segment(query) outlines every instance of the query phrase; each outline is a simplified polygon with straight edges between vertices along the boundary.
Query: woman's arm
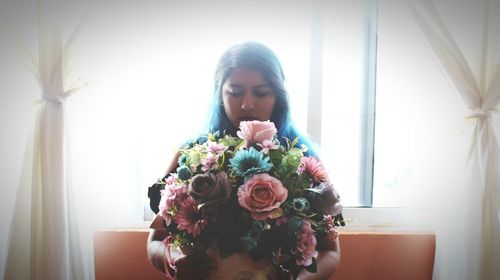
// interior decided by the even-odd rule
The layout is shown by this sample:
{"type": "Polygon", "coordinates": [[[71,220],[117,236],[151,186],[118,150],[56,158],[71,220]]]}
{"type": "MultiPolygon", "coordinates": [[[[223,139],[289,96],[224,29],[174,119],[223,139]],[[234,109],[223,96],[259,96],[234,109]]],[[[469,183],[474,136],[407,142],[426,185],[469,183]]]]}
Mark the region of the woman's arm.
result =
{"type": "MultiPolygon", "coordinates": [[[[175,274],[175,279],[205,279],[215,267],[215,263],[205,254],[195,255],[182,255],[179,250],[170,250],[171,255],[170,256],[174,261],[175,271],[169,264],[167,257],[167,247],[163,241],[169,235],[162,227],[163,219],[159,216],[157,216],[151,225],[151,230],[148,237],[147,244],[147,253],[148,259],[153,266],[160,271],[165,274],[168,272],[166,270],[168,266],[170,276],[175,274]]],[[[178,165],[178,160],[180,156],[179,151],[172,160],[166,171],[166,176],[171,173],[175,172],[178,165]]]]}
{"type": "MultiPolygon", "coordinates": [[[[163,230],[156,229],[152,229],[148,237],[147,244],[147,250],[148,260],[159,270],[165,274],[165,254],[166,246],[162,242],[167,236],[167,232],[163,230]]],[[[175,172],[178,165],[178,160],[180,156],[180,152],[177,152],[167,167],[165,176],[168,176],[168,174],[175,172]]],[[[153,226],[153,224],[161,223],[158,215],[153,222],[151,228],[158,228],[157,226],[153,226]]]]}
{"type": "Polygon", "coordinates": [[[339,264],[340,260],[340,246],[338,237],[332,241],[327,236],[321,240],[319,246],[320,250],[316,259],[317,261],[317,273],[312,273],[305,271],[307,270],[302,270],[298,276],[298,280],[311,279],[330,279],[333,274],[336,270],[339,264]]]}
{"type": "Polygon", "coordinates": [[[147,246],[147,253],[148,259],[153,266],[160,271],[165,274],[166,273],[166,269],[165,265],[167,260],[165,255],[166,247],[162,240],[167,237],[167,231],[152,229],[148,237],[147,246]]]}
{"type": "Polygon", "coordinates": [[[174,173],[176,170],[178,166],[178,161],[181,155],[180,151],[178,151],[172,159],[171,161],[167,167],[165,176],[169,175],[170,173],[174,173]]]}

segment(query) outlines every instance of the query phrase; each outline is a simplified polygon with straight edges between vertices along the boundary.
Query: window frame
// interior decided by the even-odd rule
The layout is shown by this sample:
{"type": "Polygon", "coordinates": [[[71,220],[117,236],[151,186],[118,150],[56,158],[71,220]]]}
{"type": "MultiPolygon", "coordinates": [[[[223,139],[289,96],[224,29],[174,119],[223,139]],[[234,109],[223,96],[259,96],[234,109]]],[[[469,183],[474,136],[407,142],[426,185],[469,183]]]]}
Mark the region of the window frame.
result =
{"type": "Polygon", "coordinates": [[[362,111],[360,130],[360,160],[359,183],[359,200],[362,206],[373,206],[373,190],[374,162],[375,123],[376,93],[377,55],[378,9],[378,0],[365,0],[365,42],[365,57],[364,82],[361,101],[362,111]]]}
{"type": "MultiPolygon", "coordinates": [[[[361,93],[360,140],[360,146],[358,182],[358,195],[359,207],[373,207],[374,166],[375,122],[377,62],[378,4],[378,0],[364,0],[364,47],[363,54],[365,62],[363,72],[363,85],[361,93]]],[[[323,12],[325,7],[321,6],[320,1],[316,1],[311,18],[310,59],[310,67],[308,101],[307,112],[307,133],[319,145],[321,145],[322,123],[322,100],[323,90],[322,86],[323,82],[323,54],[324,50],[323,46],[324,40],[323,35],[324,23],[323,12]]]]}

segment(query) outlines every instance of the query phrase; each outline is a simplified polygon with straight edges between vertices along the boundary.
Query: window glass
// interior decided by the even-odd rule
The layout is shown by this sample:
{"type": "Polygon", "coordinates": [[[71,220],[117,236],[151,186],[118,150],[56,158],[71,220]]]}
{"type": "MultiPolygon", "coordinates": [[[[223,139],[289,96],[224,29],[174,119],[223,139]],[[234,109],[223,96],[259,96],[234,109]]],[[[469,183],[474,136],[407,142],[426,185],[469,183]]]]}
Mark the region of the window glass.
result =
{"type": "Polygon", "coordinates": [[[321,145],[322,159],[330,173],[332,181],[341,195],[343,204],[347,206],[357,206],[361,204],[359,191],[360,153],[360,131],[361,99],[364,82],[363,72],[365,67],[364,52],[364,42],[365,30],[363,25],[364,11],[364,1],[334,1],[335,3],[329,10],[328,15],[325,19],[324,73],[323,82],[323,105],[321,145]]]}

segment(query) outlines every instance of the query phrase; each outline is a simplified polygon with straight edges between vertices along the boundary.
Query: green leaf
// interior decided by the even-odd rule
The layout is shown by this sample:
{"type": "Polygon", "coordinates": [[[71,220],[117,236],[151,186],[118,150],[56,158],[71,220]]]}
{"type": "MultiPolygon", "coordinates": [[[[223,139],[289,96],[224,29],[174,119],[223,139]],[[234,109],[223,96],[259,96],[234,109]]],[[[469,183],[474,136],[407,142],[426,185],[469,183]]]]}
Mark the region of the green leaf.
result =
{"type": "Polygon", "coordinates": [[[235,137],[227,136],[221,140],[220,139],[220,143],[224,144],[226,146],[231,147],[235,147],[241,144],[243,140],[239,138],[235,137]]]}
{"type": "Polygon", "coordinates": [[[195,150],[190,150],[188,157],[189,162],[188,160],[190,166],[194,166],[196,167],[200,165],[201,157],[201,153],[195,150]]]}
{"type": "Polygon", "coordinates": [[[301,164],[300,159],[293,151],[292,153],[288,153],[282,158],[280,168],[283,170],[279,170],[284,174],[288,174],[289,175],[295,173],[297,169],[300,165],[301,164]]]}
{"type": "Polygon", "coordinates": [[[271,159],[272,160],[281,160],[282,156],[283,158],[283,153],[281,151],[277,150],[270,150],[269,152],[269,156],[271,159]]]}
{"type": "Polygon", "coordinates": [[[213,142],[216,142],[217,140],[215,135],[211,133],[208,133],[207,135],[207,139],[213,142]]]}
{"type": "Polygon", "coordinates": [[[296,159],[300,160],[301,157],[303,157],[303,153],[301,149],[295,148],[293,148],[288,151],[288,155],[289,155],[295,158],[296,159]]]}
{"type": "Polygon", "coordinates": [[[299,139],[297,136],[292,142],[290,145],[290,148],[292,148],[296,146],[299,140],[299,139]]]}

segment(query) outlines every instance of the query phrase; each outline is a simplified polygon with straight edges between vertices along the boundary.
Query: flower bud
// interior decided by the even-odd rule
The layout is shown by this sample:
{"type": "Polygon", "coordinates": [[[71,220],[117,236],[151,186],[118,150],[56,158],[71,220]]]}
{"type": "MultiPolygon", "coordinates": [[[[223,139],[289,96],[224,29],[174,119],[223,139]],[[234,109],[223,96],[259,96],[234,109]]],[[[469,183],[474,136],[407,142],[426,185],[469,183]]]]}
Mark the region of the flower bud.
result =
{"type": "Polygon", "coordinates": [[[185,180],[183,181],[190,179],[192,175],[191,171],[188,166],[184,165],[183,165],[179,167],[178,167],[176,171],[177,171],[178,177],[181,180],[185,180]]]}

